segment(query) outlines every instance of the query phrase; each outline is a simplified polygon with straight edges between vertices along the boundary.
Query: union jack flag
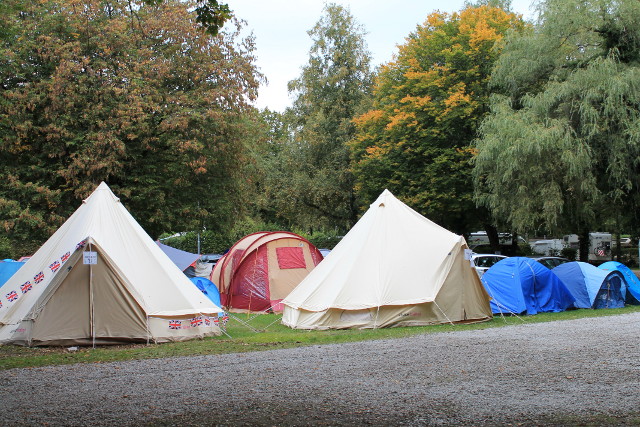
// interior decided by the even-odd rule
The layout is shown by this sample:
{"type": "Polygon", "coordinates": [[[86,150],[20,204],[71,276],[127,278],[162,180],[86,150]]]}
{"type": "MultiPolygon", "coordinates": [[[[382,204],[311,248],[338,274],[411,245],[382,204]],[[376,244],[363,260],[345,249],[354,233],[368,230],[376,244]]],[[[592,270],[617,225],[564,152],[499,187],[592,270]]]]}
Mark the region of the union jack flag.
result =
{"type": "Polygon", "coordinates": [[[17,300],[18,298],[18,294],[15,292],[17,291],[12,291],[6,295],[7,298],[9,302],[13,302],[17,300]]]}
{"type": "Polygon", "coordinates": [[[210,326],[211,324],[211,319],[207,316],[205,316],[204,319],[205,326],[210,326]]]}
{"type": "Polygon", "coordinates": [[[0,300],[0,308],[2,308],[2,303],[0,300]]]}
{"type": "Polygon", "coordinates": [[[87,239],[83,240],[76,245],[76,250],[78,250],[82,248],[86,245],[86,240],[87,239]]]}
{"type": "Polygon", "coordinates": [[[64,263],[68,260],[70,256],[70,252],[68,252],[64,254],[61,258],[61,262],[64,263]]]}
{"type": "Polygon", "coordinates": [[[32,289],[32,285],[30,281],[28,281],[26,282],[20,286],[20,288],[23,294],[24,294],[31,290],[32,289]]]}
{"type": "Polygon", "coordinates": [[[227,321],[228,323],[229,317],[228,315],[225,311],[221,319],[223,326],[226,326],[227,321]]]}
{"type": "Polygon", "coordinates": [[[174,330],[181,329],[182,324],[180,320],[170,320],[169,323],[169,329],[176,329],[174,330]]]}
{"type": "Polygon", "coordinates": [[[43,272],[40,272],[34,276],[34,280],[36,284],[37,284],[43,281],[44,280],[44,276],[43,272]]]}
{"type": "Polygon", "coordinates": [[[60,262],[56,260],[48,267],[50,268],[52,272],[56,272],[60,267],[61,266],[60,262]]]}
{"type": "Polygon", "coordinates": [[[213,321],[214,325],[218,326],[219,324],[219,317],[216,315],[213,319],[213,321]]]}
{"type": "Polygon", "coordinates": [[[196,318],[192,318],[190,322],[192,328],[193,327],[197,327],[201,326],[203,322],[202,317],[194,317],[196,318]]]}

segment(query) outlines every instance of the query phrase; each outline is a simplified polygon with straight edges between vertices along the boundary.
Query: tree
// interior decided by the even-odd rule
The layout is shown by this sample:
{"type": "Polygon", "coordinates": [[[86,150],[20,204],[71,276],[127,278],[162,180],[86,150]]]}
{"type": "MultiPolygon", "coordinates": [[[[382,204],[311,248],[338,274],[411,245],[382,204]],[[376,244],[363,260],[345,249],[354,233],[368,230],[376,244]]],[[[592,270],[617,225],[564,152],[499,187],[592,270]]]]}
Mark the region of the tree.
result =
{"type": "MultiPolygon", "coordinates": [[[[233,17],[233,14],[226,3],[220,3],[216,0],[201,0],[196,3],[195,11],[197,16],[196,20],[206,32],[213,36],[217,36],[224,24],[233,17]]],[[[148,5],[156,5],[160,4],[165,0],[143,0],[148,5]]]]}
{"type": "Polygon", "coordinates": [[[90,1],[61,0],[23,5],[23,9],[3,18],[9,29],[3,41],[0,63],[0,171],[4,179],[0,188],[0,220],[19,254],[34,250],[102,180],[107,182],[148,232],[155,237],[164,231],[196,229],[204,224],[214,229],[222,229],[244,203],[242,167],[248,158],[244,142],[248,101],[255,98],[260,77],[253,64],[253,39],[237,42],[237,33],[222,33],[214,39],[198,29],[190,3],[168,0],[155,8],[139,8],[133,18],[128,1],[90,1]]]}
{"type": "Polygon", "coordinates": [[[522,232],[540,229],[574,231],[582,235],[581,259],[586,260],[589,229],[608,219],[637,222],[640,154],[640,118],[638,107],[640,100],[640,49],[640,4],[635,1],[594,0],[589,2],[569,0],[548,0],[540,4],[540,24],[536,30],[509,38],[491,79],[498,93],[491,100],[491,113],[482,125],[474,173],[477,202],[489,208],[495,217],[504,218],[516,229],[522,232]]]}
{"type": "Polygon", "coordinates": [[[345,230],[357,220],[357,211],[353,189],[353,179],[349,169],[349,152],[346,144],[353,136],[355,129],[352,121],[363,101],[367,98],[371,84],[370,56],[367,50],[362,27],[358,25],[347,9],[335,4],[327,4],[324,9],[322,17],[308,33],[314,41],[309,53],[309,63],[303,67],[300,77],[289,83],[289,90],[295,97],[292,109],[288,114],[292,115],[292,138],[283,152],[284,157],[280,161],[286,162],[291,169],[287,187],[278,191],[277,199],[285,200],[294,205],[297,212],[308,219],[315,217],[314,225],[336,226],[345,230]]]}
{"type": "Polygon", "coordinates": [[[474,207],[470,161],[475,154],[472,145],[479,123],[488,111],[488,80],[499,51],[500,42],[509,30],[522,30],[524,26],[521,17],[499,8],[483,5],[467,7],[457,14],[434,12],[408,36],[406,44],[399,46],[397,58],[380,69],[375,86],[373,108],[356,119],[357,133],[351,144],[353,167],[358,192],[363,200],[374,200],[381,191],[387,188],[418,211],[447,228],[462,233],[482,224],[482,212],[474,207]]]}

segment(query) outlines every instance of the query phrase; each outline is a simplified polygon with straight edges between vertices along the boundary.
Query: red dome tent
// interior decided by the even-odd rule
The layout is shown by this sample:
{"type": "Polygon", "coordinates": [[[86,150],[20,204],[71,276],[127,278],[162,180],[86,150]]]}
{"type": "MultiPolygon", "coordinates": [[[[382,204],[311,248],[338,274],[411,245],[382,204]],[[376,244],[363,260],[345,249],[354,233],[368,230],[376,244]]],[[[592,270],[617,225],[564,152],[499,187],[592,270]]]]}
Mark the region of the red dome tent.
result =
{"type": "Polygon", "coordinates": [[[269,311],[280,312],[284,309],[280,302],[292,291],[323,258],[319,250],[307,240],[297,234],[281,231],[275,232],[260,232],[247,235],[237,242],[233,246],[218,262],[212,271],[210,278],[217,286],[221,295],[221,303],[229,312],[258,312],[269,311]]]}

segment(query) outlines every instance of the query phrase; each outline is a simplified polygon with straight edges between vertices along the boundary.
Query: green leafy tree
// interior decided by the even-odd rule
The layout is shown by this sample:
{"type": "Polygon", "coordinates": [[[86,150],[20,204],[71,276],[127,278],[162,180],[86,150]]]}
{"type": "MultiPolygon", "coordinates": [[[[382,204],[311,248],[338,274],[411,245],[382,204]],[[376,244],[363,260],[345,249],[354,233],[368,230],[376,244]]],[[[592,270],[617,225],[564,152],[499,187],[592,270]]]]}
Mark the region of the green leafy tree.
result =
{"type": "Polygon", "coordinates": [[[130,1],[90,1],[60,0],[22,5],[22,10],[3,16],[6,29],[0,62],[0,172],[4,178],[0,190],[0,221],[19,253],[33,251],[102,180],[107,182],[154,238],[164,231],[194,229],[207,225],[209,229],[224,228],[237,214],[244,201],[242,169],[248,158],[244,142],[246,134],[246,113],[252,109],[247,102],[255,98],[260,76],[253,65],[253,39],[238,41],[238,32],[225,32],[214,38],[199,30],[190,3],[168,0],[156,7],[137,8],[135,16],[131,16],[130,1]]]}
{"type": "Polygon", "coordinates": [[[255,122],[255,130],[252,134],[254,139],[251,149],[254,162],[254,199],[255,215],[270,223],[279,224],[281,229],[290,230],[298,224],[309,224],[306,220],[301,217],[294,204],[288,196],[291,186],[291,173],[295,166],[290,160],[294,157],[289,151],[292,146],[292,121],[290,112],[282,113],[265,109],[259,113],[259,116],[255,122]]]}
{"type": "Polygon", "coordinates": [[[602,225],[605,220],[637,222],[640,152],[640,67],[640,3],[633,1],[594,0],[589,2],[569,0],[548,0],[540,4],[540,24],[536,30],[509,39],[491,77],[498,93],[491,99],[491,114],[482,125],[475,168],[476,200],[491,210],[495,217],[504,218],[516,229],[523,232],[541,229],[579,232],[582,236],[581,259],[586,260],[589,228],[602,225]]]}
{"type": "Polygon", "coordinates": [[[368,96],[372,81],[370,69],[370,57],[364,38],[365,32],[346,8],[335,4],[327,4],[324,9],[323,16],[308,33],[313,41],[309,54],[309,62],[302,69],[300,77],[289,83],[289,90],[295,97],[290,117],[291,135],[280,159],[288,168],[287,185],[278,190],[277,199],[282,204],[289,203],[301,217],[296,222],[313,222],[315,226],[336,226],[343,229],[353,224],[357,218],[357,210],[353,187],[353,178],[349,166],[349,151],[346,144],[353,137],[355,130],[352,120],[368,96]]]}
{"type": "Polygon", "coordinates": [[[483,211],[476,208],[474,203],[470,161],[475,154],[472,145],[480,122],[487,113],[489,92],[488,82],[492,67],[499,53],[500,42],[509,30],[523,30],[524,24],[520,16],[496,7],[483,5],[467,7],[458,13],[433,13],[407,37],[407,42],[399,47],[397,58],[380,69],[376,82],[373,107],[356,119],[357,133],[351,144],[353,163],[357,191],[363,200],[372,201],[385,187],[421,213],[447,228],[462,233],[484,224],[488,227],[492,225],[483,211]]]}
{"type": "MultiPolygon", "coordinates": [[[[229,21],[234,15],[227,4],[218,2],[217,0],[199,0],[196,4],[195,11],[197,16],[196,20],[206,32],[213,36],[217,36],[220,29],[224,26],[225,22],[229,21]]],[[[160,5],[164,0],[143,0],[148,5],[160,5]]]]}

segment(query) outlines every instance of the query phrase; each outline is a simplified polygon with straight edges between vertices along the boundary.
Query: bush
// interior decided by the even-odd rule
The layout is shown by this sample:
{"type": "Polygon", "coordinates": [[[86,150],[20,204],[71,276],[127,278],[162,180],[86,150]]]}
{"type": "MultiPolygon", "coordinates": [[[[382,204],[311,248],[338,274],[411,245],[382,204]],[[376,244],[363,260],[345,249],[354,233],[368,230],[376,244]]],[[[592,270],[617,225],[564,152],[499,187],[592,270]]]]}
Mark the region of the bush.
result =
{"type": "Polygon", "coordinates": [[[329,249],[333,249],[342,238],[343,236],[338,234],[337,232],[328,232],[320,231],[322,232],[304,233],[297,233],[311,242],[315,246],[319,249],[324,248],[329,249]]]}
{"type": "MultiPolygon", "coordinates": [[[[214,232],[206,230],[200,233],[200,253],[221,253],[230,247],[236,241],[229,243],[230,240],[228,236],[224,236],[214,232]]],[[[198,233],[194,232],[188,232],[175,237],[165,238],[161,241],[166,245],[189,252],[197,253],[198,249],[198,233]]]]}
{"type": "Polygon", "coordinates": [[[18,258],[17,254],[13,251],[10,240],[8,237],[3,235],[4,236],[0,236],[0,259],[5,259],[9,258],[11,259],[18,258]]]}
{"type": "MultiPolygon", "coordinates": [[[[206,230],[200,233],[200,246],[202,254],[209,253],[217,253],[221,254],[225,252],[239,240],[245,236],[256,232],[267,231],[290,231],[277,224],[263,222],[254,220],[249,218],[246,218],[237,222],[233,228],[226,233],[217,231],[206,230]]],[[[292,232],[305,238],[318,248],[322,248],[333,249],[343,236],[336,231],[325,231],[307,232],[296,230],[291,230],[292,232]]],[[[197,254],[198,244],[198,233],[194,232],[187,232],[175,237],[169,237],[173,234],[163,234],[161,237],[163,243],[172,247],[197,254]]]]}
{"type": "Polygon", "coordinates": [[[561,256],[570,260],[571,261],[575,261],[577,258],[578,250],[574,248],[563,248],[560,252],[560,256],[561,256]]]}

